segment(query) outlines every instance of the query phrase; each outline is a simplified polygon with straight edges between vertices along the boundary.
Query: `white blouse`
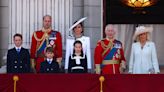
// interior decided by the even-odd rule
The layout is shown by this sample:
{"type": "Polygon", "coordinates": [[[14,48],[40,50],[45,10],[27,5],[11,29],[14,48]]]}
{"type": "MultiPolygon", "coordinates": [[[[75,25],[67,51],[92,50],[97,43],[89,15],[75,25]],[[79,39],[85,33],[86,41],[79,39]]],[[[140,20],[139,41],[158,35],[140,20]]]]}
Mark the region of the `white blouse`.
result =
{"type": "MultiPolygon", "coordinates": [[[[82,46],[84,55],[88,56],[87,57],[87,65],[88,69],[91,69],[92,64],[91,61],[91,53],[90,42],[90,38],[85,36],[82,36],[82,37],[75,39],[80,41],[82,42],[82,46]]],[[[73,48],[74,46],[73,45],[75,41],[76,40],[72,38],[68,39],[66,41],[66,49],[65,64],[65,69],[68,69],[69,57],[69,56],[73,54],[73,48]]]]}
{"type": "Polygon", "coordinates": [[[135,42],[137,43],[133,43],[132,46],[130,59],[129,64],[129,73],[138,74],[148,74],[152,72],[157,73],[159,73],[160,72],[159,67],[158,61],[157,59],[156,48],[154,43],[152,42],[146,42],[146,43],[142,49],[141,46],[140,42],[135,42]]]}

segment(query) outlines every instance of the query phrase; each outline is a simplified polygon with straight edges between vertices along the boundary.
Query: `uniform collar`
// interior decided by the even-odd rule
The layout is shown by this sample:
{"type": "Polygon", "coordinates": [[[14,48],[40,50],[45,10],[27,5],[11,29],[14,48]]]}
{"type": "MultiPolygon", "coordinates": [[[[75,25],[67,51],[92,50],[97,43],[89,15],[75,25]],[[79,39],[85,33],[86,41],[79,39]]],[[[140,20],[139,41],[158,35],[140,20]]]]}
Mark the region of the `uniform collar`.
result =
{"type": "Polygon", "coordinates": [[[20,46],[21,47],[17,47],[15,46],[16,51],[17,49],[21,50],[22,47],[20,46]]]}
{"type": "Polygon", "coordinates": [[[48,59],[47,57],[47,61],[50,65],[52,63],[53,59],[48,59]]]}
{"type": "Polygon", "coordinates": [[[107,40],[113,42],[114,40],[115,39],[110,39],[106,37],[107,40]]]}
{"type": "Polygon", "coordinates": [[[45,32],[50,33],[52,29],[51,27],[47,29],[46,30],[43,26],[42,31],[45,32]]]}

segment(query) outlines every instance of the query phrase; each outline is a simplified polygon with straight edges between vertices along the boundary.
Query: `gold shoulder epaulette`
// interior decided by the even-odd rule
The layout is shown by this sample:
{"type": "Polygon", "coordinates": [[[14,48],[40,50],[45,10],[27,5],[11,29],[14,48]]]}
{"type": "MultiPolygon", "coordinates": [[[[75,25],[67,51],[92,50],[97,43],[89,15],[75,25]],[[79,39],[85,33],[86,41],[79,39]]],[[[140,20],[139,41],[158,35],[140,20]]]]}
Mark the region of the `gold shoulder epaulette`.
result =
{"type": "Polygon", "coordinates": [[[43,36],[39,39],[37,36],[36,32],[33,33],[35,39],[38,41],[42,41],[45,37],[44,38],[45,34],[43,34],[43,36]]]}

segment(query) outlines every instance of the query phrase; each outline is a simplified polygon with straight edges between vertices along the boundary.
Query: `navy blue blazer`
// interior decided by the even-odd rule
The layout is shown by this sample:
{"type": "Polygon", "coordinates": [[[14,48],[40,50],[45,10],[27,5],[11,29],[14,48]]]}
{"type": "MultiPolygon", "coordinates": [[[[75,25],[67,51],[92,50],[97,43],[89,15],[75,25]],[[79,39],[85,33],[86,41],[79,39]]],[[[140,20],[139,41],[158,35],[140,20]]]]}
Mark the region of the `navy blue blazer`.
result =
{"type": "Polygon", "coordinates": [[[16,48],[9,49],[7,55],[7,73],[29,73],[31,69],[30,66],[30,55],[28,49],[26,49],[22,47],[19,53],[16,51],[16,48]]]}
{"type": "Polygon", "coordinates": [[[54,59],[50,65],[47,61],[46,59],[45,61],[41,63],[40,73],[58,73],[59,71],[59,65],[54,59]]]}

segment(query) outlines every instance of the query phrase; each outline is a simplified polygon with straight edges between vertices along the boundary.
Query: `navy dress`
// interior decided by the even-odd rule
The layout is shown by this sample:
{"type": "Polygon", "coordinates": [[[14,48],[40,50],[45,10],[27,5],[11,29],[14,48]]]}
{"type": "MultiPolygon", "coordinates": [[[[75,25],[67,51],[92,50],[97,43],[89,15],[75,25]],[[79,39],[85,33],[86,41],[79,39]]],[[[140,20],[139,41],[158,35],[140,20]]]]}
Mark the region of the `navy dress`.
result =
{"type": "Polygon", "coordinates": [[[59,64],[54,60],[53,60],[50,65],[46,59],[45,61],[41,63],[40,73],[58,73],[59,71],[59,64]]]}
{"type": "Polygon", "coordinates": [[[77,65],[76,59],[74,59],[75,55],[74,57],[73,55],[69,57],[68,71],[68,73],[87,73],[88,72],[87,63],[87,59],[86,54],[84,58],[81,58],[79,63],[77,65]]]}
{"type": "Polygon", "coordinates": [[[7,55],[7,73],[30,73],[31,70],[30,65],[30,55],[28,49],[26,49],[22,47],[19,53],[18,51],[17,53],[16,48],[9,49],[7,55]]]}

